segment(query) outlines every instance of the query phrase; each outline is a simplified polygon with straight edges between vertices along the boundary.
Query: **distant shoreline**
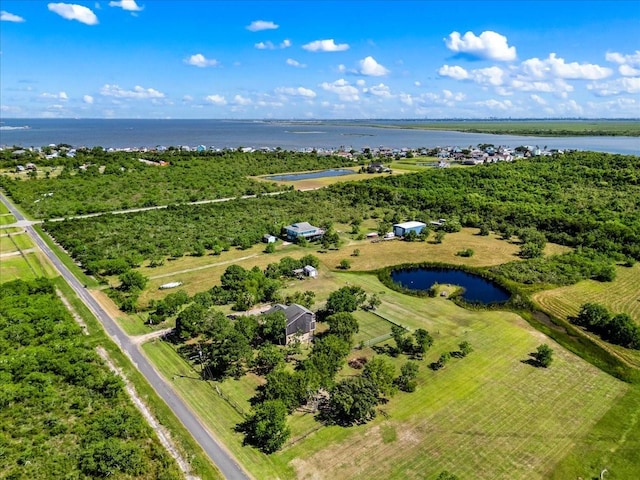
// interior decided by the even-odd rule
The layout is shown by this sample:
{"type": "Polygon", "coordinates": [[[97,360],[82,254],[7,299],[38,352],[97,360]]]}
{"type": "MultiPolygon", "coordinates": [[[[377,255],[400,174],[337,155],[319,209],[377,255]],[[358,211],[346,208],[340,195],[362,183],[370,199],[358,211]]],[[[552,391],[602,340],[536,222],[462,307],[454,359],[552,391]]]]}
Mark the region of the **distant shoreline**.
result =
{"type": "Polygon", "coordinates": [[[570,120],[562,121],[548,120],[488,120],[486,121],[447,121],[425,122],[413,124],[387,124],[373,123],[365,125],[371,127],[382,128],[448,131],[456,131],[466,133],[530,136],[542,137],[613,136],[640,137],[640,121],[636,120],[570,120]]]}

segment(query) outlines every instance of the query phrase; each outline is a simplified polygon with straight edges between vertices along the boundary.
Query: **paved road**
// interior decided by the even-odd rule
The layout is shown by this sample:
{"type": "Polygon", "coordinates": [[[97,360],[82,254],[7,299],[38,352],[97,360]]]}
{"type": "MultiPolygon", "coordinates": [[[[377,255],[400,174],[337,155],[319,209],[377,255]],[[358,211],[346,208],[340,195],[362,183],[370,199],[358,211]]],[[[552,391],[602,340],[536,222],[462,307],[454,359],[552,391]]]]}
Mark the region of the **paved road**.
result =
{"type": "MultiPolygon", "coordinates": [[[[24,227],[36,244],[56,267],[70,286],[101,323],[107,333],[130,359],[169,407],[185,426],[222,473],[226,479],[233,480],[239,479],[244,480],[250,478],[233,458],[201,423],[195,415],[177,394],[168,385],[134,343],[108,314],[50,249],[30,224],[24,227]]],[[[0,199],[9,209],[19,222],[25,220],[24,216],[0,193],[0,199]]]]}

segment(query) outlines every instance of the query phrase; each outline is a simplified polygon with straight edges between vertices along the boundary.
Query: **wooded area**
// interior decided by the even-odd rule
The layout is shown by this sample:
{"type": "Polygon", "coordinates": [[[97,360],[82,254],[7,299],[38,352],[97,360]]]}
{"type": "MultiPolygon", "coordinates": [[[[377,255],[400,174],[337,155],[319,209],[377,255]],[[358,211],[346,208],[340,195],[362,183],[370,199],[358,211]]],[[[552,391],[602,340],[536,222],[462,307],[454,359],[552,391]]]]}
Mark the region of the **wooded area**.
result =
{"type": "Polygon", "coordinates": [[[0,426],[0,477],[9,479],[100,478],[178,479],[182,477],[175,463],[160,444],[154,433],[127,397],[122,382],[101,362],[88,338],[84,336],[57,295],[51,281],[42,278],[29,282],[18,280],[0,285],[0,426]]]}

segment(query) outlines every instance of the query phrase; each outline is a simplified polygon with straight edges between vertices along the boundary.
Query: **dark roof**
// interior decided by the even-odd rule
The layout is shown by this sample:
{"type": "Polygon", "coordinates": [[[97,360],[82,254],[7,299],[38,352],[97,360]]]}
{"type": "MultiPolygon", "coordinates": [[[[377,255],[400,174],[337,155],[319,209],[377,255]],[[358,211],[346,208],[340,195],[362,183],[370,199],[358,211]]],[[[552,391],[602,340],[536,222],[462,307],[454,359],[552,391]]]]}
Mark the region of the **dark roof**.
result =
{"type": "Polygon", "coordinates": [[[302,333],[307,333],[310,331],[315,329],[315,314],[300,304],[293,304],[289,306],[280,304],[276,304],[264,314],[270,314],[280,311],[284,312],[287,320],[286,325],[286,335],[288,336],[294,334],[299,331],[302,333]]]}

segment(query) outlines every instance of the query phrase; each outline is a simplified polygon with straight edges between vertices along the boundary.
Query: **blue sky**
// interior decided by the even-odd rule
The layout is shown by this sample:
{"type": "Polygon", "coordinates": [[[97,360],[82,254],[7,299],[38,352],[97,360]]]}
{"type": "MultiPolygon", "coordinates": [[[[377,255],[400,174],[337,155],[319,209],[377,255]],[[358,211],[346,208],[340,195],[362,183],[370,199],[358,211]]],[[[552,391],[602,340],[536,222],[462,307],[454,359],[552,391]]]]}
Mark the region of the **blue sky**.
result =
{"type": "Polygon", "coordinates": [[[146,0],[53,2],[1,0],[0,7],[0,113],[3,118],[228,118],[321,119],[412,118],[640,118],[640,1],[418,1],[172,1],[146,0]]]}

